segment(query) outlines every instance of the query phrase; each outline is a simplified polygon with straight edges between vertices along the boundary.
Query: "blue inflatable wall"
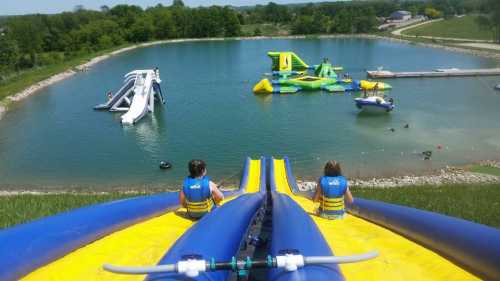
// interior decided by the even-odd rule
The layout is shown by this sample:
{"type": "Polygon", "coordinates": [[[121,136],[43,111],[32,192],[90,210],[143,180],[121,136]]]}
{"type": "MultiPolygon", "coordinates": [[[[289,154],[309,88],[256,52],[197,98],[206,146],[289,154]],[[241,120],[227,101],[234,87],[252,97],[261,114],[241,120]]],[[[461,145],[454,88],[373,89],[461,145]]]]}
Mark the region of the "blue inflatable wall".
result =
{"type": "MultiPolygon", "coordinates": [[[[329,256],[333,255],[327,243],[314,222],[306,212],[294,201],[289,196],[274,192],[272,193],[273,205],[272,242],[270,251],[273,256],[279,255],[281,250],[298,250],[302,255],[309,256],[329,256]]],[[[332,281],[344,279],[338,266],[329,264],[331,265],[310,265],[293,272],[287,272],[282,269],[273,269],[269,271],[267,280],[278,280],[282,281],[301,280],[328,280],[332,281]]]]}
{"type": "MultiPolygon", "coordinates": [[[[263,193],[245,194],[229,202],[206,215],[182,236],[177,241],[158,264],[165,264],[176,263],[184,256],[193,254],[200,255],[205,259],[215,258],[216,261],[230,261],[233,256],[236,256],[241,242],[255,213],[261,205],[265,196],[264,192],[263,193]]],[[[226,280],[229,271],[215,271],[211,272],[201,273],[195,280],[226,280]]],[[[146,280],[152,281],[177,280],[194,280],[177,274],[150,274],[146,280]]]]}
{"type": "Polygon", "coordinates": [[[500,280],[500,230],[472,222],[435,213],[407,207],[356,198],[353,205],[349,207],[349,211],[355,215],[378,224],[394,231],[419,243],[424,246],[437,252],[457,263],[465,269],[487,280],[500,280]]]}
{"type": "Polygon", "coordinates": [[[160,195],[145,196],[105,203],[82,208],[41,219],[0,231],[0,264],[2,268],[0,272],[0,281],[16,280],[39,267],[59,258],[76,249],[110,233],[160,214],[178,206],[178,193],[165,193],[160,195]]]}

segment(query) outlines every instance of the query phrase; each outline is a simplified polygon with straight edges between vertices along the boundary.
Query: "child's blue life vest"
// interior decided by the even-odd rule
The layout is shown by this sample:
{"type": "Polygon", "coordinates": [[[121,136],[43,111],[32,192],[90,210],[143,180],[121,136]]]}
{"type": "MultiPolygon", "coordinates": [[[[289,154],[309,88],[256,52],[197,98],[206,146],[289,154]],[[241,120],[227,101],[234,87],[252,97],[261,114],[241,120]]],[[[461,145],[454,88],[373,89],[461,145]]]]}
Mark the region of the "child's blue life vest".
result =
{"type": "Polygon", "coordinates": [[[210,181],[209,177],[205,176],[200,179],[196,179],[191,177],[186,177],[183,184],[183,191],[186,199],[187,207],[187,211],[189,215],[194,218],[199,218],[211,211],[214,206],[210,188],[210,181]]]}
{"type": "Polygon", "coordinates": [[[342,216],[345,212],[344,199],[344,195],[347,189],[347,181],[345,177],[341,176],[333,177],[323,176],[320,180],[320,187],[322,191],[322,194],[319,208],[320,214],[338,216],[342,216]]]}

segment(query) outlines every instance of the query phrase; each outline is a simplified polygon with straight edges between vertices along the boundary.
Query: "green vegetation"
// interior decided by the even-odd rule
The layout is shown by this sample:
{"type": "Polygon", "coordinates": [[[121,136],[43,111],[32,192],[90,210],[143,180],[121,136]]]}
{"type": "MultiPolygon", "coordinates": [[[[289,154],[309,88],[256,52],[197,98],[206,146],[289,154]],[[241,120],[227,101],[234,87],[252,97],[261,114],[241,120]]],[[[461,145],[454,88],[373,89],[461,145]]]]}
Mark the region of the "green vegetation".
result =
{"type": "Polygon", "coordinates": [[[126,46],[125,45],[105,50],[76,56],[68,60],[41,67],[35,67],[30,69],[24,70],[16,75],[12,75],[5,83],[0,82],[0,101],[6,97],[21,91],[38,82],[46,79],[56,74],[75,67],[88,61],[94,57],[126,46]]]}
{"type": "MultiPolygon", "coordinates": [[[[455,185],[433,186],[421,186],[386,188],[353,188],[352,191],[355,197],[378,200],[427,210],[461,218],[496,227],[500,227],[500,184],[492,184],[488,185],[455,185]]],[[[136,196],[142,195],[146,193],[117,193],[104,194],[68,194],[0,196],[0,228],[4,228],[61,212],[87,205],[136,196]]]]}
{"type": "Polygon", "coordinates": [[[472,165],[467,169],[471,172],[487,174],[495,176],[500,176],[500,168],[492,167],[488,166],[476,165],[472,165]]]}
{"type": "Polygon", "coordinates": [[[261,24],[246,24],[241,26],[241,31],[243,36],[285,36],[291,34],[290,26],[282,24],[263,23],[261,24]]]}
{"type": "Polygon", "coordinates": [[[469,15],[462,17],[456,17],[420,26],[404,31],[403,34],[418,36],[427,36],[438,37],[457,38],[484,40],[492,40],[494,36],[492,32],[481,27],[477,22],[478,16],[474,15],[469,15]]]}
{"type": "Polygon", "coordinates": [[[353,195],[358,197],[376,200],[418,208],[461,218],[496,227],[500,227],[500,184],[493,184],[491,185],[448,185],[436,187],[437,186],[424,186],[389,188],[384,189],[376,188],[353,188],[353,195]]]}
{"type": "Polygon", "coordinates": [[[143,193],[111,193],[107,194],[61,194],[39,195],[22,195],[0,196],[0,212],[3,216],[0,216],[0,229],[58,213],[88,205],[136,196],[145,194],[143,193]]]}

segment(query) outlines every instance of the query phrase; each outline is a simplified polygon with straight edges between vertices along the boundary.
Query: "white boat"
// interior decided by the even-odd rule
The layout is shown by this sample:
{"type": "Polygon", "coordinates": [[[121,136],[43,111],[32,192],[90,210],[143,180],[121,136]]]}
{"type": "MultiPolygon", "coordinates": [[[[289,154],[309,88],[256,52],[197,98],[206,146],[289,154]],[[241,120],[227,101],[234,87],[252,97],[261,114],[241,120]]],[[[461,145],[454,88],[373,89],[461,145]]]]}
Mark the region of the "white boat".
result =
{"type": "Polygon", "coordinates": [[[392,98],[391,98],[387,101],[383,98],[379,96],[369,96],[371,97],[361,98],[356,98],[355,101],[356,107],[362,111],[362,112],[375,113],[386,113],[390,112],[395,108],[394,103],[392,98]]]}

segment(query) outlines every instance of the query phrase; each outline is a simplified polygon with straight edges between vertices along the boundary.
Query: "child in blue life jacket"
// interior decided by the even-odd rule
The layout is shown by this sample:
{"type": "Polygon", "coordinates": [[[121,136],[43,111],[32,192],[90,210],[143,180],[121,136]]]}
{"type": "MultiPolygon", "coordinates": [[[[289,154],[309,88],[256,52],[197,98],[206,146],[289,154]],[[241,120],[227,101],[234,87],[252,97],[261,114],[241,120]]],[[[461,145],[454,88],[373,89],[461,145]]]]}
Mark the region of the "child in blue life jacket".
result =
{"type": "Polygon", "coordinates": [[[202,160],[191,160],[188,164],[189,176],[185,178],[182,189],[179,195],[180,204],[185,207],[186,207],[188,215],[192,218],[197,219],[209,212],[216,206],[213,205],[218,203],[224,199],[224,196],[215,183],[212,182],[208,176],[206,176],[207,171],[205,162],[202,160]]]}
{"type": "Polygon", "coordinates": [[[353,198],[348,186],[347,179],[343,176],[342,176],[340,164],[333,160],[329,160],[324,167],[324,175],[319,179],[315,194],[313,198],[313,202],[320,202],[320,205],[318,209],[318,215],[324,218],[331,219],[335,219],[344,218],[345,214],[345,199],[349,204],[353,203],[353,198]]]}

